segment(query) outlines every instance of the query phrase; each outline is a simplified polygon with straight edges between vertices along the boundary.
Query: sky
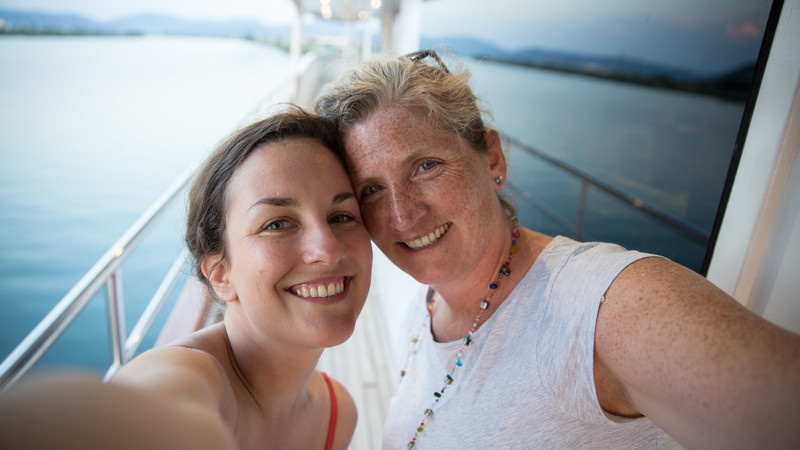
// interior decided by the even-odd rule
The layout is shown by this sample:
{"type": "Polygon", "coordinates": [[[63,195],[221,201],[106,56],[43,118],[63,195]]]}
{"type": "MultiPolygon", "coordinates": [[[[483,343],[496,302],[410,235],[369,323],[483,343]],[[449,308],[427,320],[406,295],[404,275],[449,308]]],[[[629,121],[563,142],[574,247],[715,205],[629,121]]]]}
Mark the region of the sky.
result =
{"type": "Polygon", "coordinates": [[[294,13],[294,3],[290,0],[0,0],[0,9],[15,9],[48,12],[67,13],[76,13],[97,21],[105,21],[117,19],[125,16],[143,13],[161,13],[188,19],[219,20],[253,18],[265,23],[273,23],[290,24],[294,13]]]}
{"type": "MultiPolygon", "coordinates": [[[[758,51],[771,0],[431,0],[424,3],[422,9],[422,34],[431,37],[459,35],[480,38],[506,50],[515,50],[532,47],[647,60],[711,74],[745,63],[758,51]]],[[[128,15],[146,12],[163,13],[187,19],[220,20],[238,18],[254,18],[267,24],[291,24],[294,12],[292,0],[0,0],[0,8],[77,13],[99,21],[112,20],[128,15]]]]}

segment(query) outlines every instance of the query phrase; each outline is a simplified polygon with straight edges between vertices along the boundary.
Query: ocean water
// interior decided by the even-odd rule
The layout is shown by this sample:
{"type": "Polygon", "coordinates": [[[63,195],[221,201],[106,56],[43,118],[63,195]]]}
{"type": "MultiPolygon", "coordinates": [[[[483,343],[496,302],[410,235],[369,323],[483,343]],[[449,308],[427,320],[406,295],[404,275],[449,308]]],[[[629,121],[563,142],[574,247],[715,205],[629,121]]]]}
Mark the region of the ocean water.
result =
{"type": "MultiPolygon", "coordinates": [[[[288,56],[280,50],[241,40],[161,37],[0,37],[0,265],[0,358],[4,358],[154,200],[188,167],[203,157],[224,136],[247,119],[288,72],[288,56]]],[[[744,107],[741,103],[493,63],[464,60],[473,73],[472,85],[492,114],[491,125],[610,182],[702,228],[710,231],[744,107]]],[[[583,231],[593,239],[617,242],[629,248],[663,254],[697,270],[705,250],[649,219],[621,207],[603,195],[591,190],[583,231]]],[[[179,203],[123,266],[129,330],[182,246],[183,203],[179,203]]],[[[103,293],[93,300],[65,336],[42,361],[41,366],[76,365],[103,371],[110,362],[105,300],[103,293]]],[[[530,194],[550,203],[566,218],[575,217],[580,185],[511,147],[509,152],[510,179],[530,194]]],[[[520,204],[521,223],[549,234],[566,233],[537,211],[520,204]]],[[[142,346],[155,340],[152,332],[142,346]]]]}
{"type": "MultiPolygon", "coordinates": [[[[200,160],[220,140],[250,117],[258,104],[288,73],[288,56],[284,51],[247,41],[210,38],[144,37],[1,37],[0,42],[0,215],[0,357],[6,356],[117,239],[186,168],[200,160]]],[[[129,331],[181,248],[184,205],[181,200],[123,265],[124,286],[129,331]]],[[[105,300],[103,293],[92,301],[58,344],[47,354],[41,366],[78,365],[104,371],[110,362],[105,300]]]]}
{"type": "MultiPolygon", "coordinates": [[[[466,63],[473,73],[472,84],[493,117],[491,125],[511,134],[523,142],[573,165],[707,232],[712,230],[745,107],[744,103],[707,96],[651,88],[617,82],[473,60],[466,63]]],[[[619,243],[628,248],[664,255],[697,271],[701,270],[706,249],[639,211],[624,206],[604,192],[590,188],[583,226],[584,239],[619,243]]],[[[523,190],[550,205],[565,218],[574,222],[577,218],[581,184],[576,180],[513,147],[507,150],[510,163],[509,180],[520,185],[523,190]]],[[[519,214],[522,223],[548,234],[568,234],[565,230],[532,208],[522,208],[519,214]]]]}

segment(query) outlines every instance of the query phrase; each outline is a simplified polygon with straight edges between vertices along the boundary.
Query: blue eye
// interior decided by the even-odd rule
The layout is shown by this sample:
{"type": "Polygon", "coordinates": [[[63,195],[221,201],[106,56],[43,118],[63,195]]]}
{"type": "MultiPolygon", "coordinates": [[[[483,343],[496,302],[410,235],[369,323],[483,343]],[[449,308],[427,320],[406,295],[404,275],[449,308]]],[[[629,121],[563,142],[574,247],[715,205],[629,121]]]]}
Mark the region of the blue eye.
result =
{"type": "Polygon", "coordinates": [[[290,225],[288,221],[284,219],[281,219],[270,222],[264,226],[264,230],[271,231],[282,231],[288,229],[290,225]]]}
{"type": "Polygon", "coordinates": [[[424,161],[420,166],[420,171],[428,171],[432,169],[436,166],[437,163],[433,161],[424,161]]]}
{"type": "Polygon", "coordinates": [[[351,214],[337,214],[332,217],[329,221],[331,223],[344,223],[349,222],[354,220],[354,218],[351,214]]]}
{"type": "Polygon", "coordinates": [[[381,190],[382,188],[381,186],[377,185],[369,185],[371,186],[367,186],[364,190],[365,194],[373,194],[381,190]]]}

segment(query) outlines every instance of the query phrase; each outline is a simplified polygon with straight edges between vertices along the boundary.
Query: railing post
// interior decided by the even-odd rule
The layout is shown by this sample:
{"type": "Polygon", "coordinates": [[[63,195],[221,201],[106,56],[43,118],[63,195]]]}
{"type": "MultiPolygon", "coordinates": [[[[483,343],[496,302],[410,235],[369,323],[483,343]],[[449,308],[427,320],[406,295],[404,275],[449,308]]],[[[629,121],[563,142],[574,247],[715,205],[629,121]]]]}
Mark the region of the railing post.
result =
{"type": "Polygon", "coordinates": [[[128,335],[124,347],[124,361],[128,363],[134,356],[145,335],[150,328],[158,313],[166,301],[169,294],[172,290],[178,278],[183,272],[190,255],[188,250],[184,248],[174,262],[169,271],[148,304],[141,316],[128,335]]]}
{"type": "Polygon", "coordinates": [[[588,194],[590,186],[590,182],[584,179],[582,182],[581,194],[579,199],[577,215],[575,226],[573,233],[574,239],[578,240],[582,240],[582,228],[584,220],[586,210],[586,206],[588,201],[588,194]]]}
{"type": "Polygon", "coordinates": [[[122,282],[122,273],[121,268],[117,268],[109,278],[107,285],[107,293],[110,337],[111,341],[112,359],[112,367],[121,367],[125,362],[126,357],[124,349],[124,345],[126,338],[126,331],[124,301],[124,296],[122,282]]]}

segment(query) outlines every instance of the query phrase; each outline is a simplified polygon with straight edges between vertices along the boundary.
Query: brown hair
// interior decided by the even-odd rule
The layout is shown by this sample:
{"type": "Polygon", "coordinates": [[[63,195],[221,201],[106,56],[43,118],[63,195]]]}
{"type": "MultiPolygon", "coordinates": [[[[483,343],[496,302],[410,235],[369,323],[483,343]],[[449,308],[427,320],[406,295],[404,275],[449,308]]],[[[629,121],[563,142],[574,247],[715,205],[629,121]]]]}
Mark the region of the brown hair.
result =
{"type": "Polygon", "coordinates": [[[225,239],[226,224],[225,219],[228,202],[227,188],[237,168],[259,147],[270,143],[286,141],[291,138],[302,137],[317,139],[339,157],[339,141],[335,127],[331,122],[319,116],[311,114],[294,105],[289,105],[286,109],[238,130],[214,150],[197,171],[188,196],[188,207],[185,242],[194,260],[193,267],[195,274],[206,286],[211,294],[216,297],[210,283],[202,272],[202,262],[205,256],[219,254],[220,258],[211,270],[227,258],[225,239]]]}
{"type": "MultiPolygon", "coordinates": [[[[398,106],[413,112],[439,130],[463,138],[472,150],[484,154],[487,150],[485,136],[487,129],[484,124],[483,115],[489,113],[478,106],[478,99],[469,87],[470,71],[463,70],[453,73],[441,67],[431,66],[418,59],[382,57],[370,60],[360,64],[343,73],[335,82],[328,86],[316,102],[315,109],[317,113],[336,123],[342,137],[355,125],[365,120],[380,107],[398,106]]],[[[515,209],[505,197],[498,192],[500,203],[509,216],[515,216],[515,209]]]]}

